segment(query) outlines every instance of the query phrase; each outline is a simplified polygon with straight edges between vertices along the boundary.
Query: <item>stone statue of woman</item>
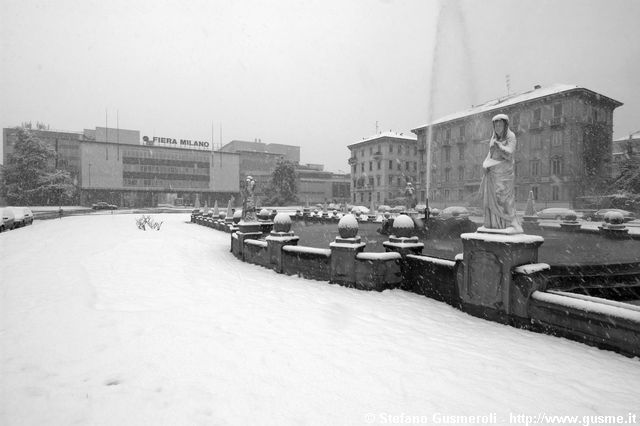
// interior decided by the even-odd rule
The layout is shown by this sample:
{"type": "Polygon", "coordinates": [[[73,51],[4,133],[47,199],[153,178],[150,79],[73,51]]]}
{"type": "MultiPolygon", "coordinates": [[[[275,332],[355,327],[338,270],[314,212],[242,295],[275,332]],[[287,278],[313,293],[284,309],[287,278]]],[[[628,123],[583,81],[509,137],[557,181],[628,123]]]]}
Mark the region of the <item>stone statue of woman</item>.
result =
{"type": "Polygon", "coordinates": [[[254,194],[255,185],[256,183],[252,176],[247,176],[244,184],[241,190],[242,196],[242,221],[247,222],[252,222],[257,221],[254,194]]]}
{"type": "Polygon", "coordinates": [[[489,146],[489,152],[483,163],[484,175],[480,187],[480,191],[484,208],[484,227],[492,229],[505,229],[513,233],[522,232],[522,228],[516,216],[515,199],[515,178],[514,155],[516,147],[516,136],[509,128],[509,120],[506,114],[498,114],[492,118],[493,132],[489,146]]]}

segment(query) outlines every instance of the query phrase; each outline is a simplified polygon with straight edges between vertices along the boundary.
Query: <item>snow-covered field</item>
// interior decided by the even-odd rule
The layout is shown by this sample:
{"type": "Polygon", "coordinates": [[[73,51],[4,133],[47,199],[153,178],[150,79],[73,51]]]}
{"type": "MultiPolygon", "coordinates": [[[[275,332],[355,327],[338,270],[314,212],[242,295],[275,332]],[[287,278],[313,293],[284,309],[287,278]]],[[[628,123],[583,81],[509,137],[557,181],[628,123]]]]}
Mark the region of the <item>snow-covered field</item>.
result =
{"type": "Polygon", "coordinates": [[[402,291],[364,292],[329,284],[280,275],[269,270],[237,261],[229,252],[229,235],[189,223],[188,214],[155,215],[164,222],[161,231],[139,231],[132,215],[99,215],[68,217],[61,220],[37,221],[34,226],[0,234],[0,425],[103,425],[332,424],[395,423],[423,420],[433,423],[440,416],[496,414],[497,424],[508,424],[510,414],[625,415],[635,411],[640,416],[640,361],[559,338],[536,334],[473,318],[442,303],[402,291]]]}

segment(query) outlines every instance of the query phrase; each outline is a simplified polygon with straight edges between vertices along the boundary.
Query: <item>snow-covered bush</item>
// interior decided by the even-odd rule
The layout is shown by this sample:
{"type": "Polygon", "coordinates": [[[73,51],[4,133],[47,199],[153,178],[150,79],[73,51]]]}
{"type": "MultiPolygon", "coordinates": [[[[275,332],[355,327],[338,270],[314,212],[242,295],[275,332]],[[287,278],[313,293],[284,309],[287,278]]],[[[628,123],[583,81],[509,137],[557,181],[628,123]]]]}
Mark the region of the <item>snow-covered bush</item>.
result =
{"type": "Polygon", "coordinates": [[[145,231],[147,227],[154,230],[159,231],[163,223],[162,221],[160,222],[155,222],[150,215],[144,215],[136,219],[136,224],[139,229],[145,231]]]}

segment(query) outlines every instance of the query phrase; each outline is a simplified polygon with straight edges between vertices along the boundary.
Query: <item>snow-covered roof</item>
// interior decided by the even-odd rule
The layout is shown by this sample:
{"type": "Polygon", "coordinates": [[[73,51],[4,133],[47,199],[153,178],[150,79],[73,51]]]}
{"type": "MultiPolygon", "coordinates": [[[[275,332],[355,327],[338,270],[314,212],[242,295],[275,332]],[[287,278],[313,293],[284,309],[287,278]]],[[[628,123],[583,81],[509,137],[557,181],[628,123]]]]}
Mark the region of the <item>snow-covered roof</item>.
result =
{"type": "Polygon", "coordinates": [[[640,130],[635,132],[629,134],[629,135],[616,139],[613,140],[613,142],[622,142],[632,140],[632,141],[636,141],[640,140],[640,130]]]}
{"type": "MultiPolygon", "coordinates": [[[[491,100],[482,104],[474,106],[470,109],[459,111],[445,116],[411,130],[414,132],[425,127],[450,121],[481,113],[500,109],[509,106],[543,97],[579,89],[594,93],[593,91],[576,85],[561,84],[557,83],[547,87],[543,87],[525,92],[510,95],[491,100]]],[[[605,98],[622,105],[622,103],[606,97],[605,98]]]]}
{"type": "Polygon", "coordinates": [[[365,142],[367,142],[387,137],[388,138],[403,139],[411,141],[417,141],[417,136],[412,133],[405,133],[401,132],[401,133],[389,131],[387,132],[381,132],[375,135],[368,137],[363,137],[362,140],[356,142],[347,146],[349,147],[365,142]]]}

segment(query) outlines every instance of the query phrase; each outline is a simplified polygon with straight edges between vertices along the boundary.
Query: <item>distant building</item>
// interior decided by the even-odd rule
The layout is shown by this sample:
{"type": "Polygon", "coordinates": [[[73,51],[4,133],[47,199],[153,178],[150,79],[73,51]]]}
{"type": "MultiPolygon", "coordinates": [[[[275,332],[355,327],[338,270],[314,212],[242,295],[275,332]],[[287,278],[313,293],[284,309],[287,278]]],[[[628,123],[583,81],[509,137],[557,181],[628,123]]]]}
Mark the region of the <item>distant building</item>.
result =
{"type": "Polygon", "coordinates": [[[234,140],[222,146],[220,152],[236,153],[239,157],[239,167],[240,175],[239,179],[243,179],[247,176],[251,176],[257,181],[256,195],[263,195],[271,179],[272,174],[279,162],[285,160],[298,165],[300,158],[300,147],[298,146],[271,143],[267,144],[257,140],[253,142],[237,140],[234,140]]]}
{"type": "Polygon", "coordinates": [[[297,180],[298,198],[301,203],[308,202],[314,204],[328,202],[347,202],[349,198],[349,177],[347,176],[325,171],[323,164],[300,164],[300,146],[271,143],[264,143],[258,140],[252,142],[246,141],[234,140],[222,146],[221,151],[234,153],[239,155],[240,180],[250,175],[257,181],[256,195],[261,196],[265,195],[272,178],[273,173],[280,161],[288,161],[294,164],[297,180]]]}
{"type": "Polygon", "coordinates": [[[348,161],[351,167],[351,202],[369,206],[372,201],[375,205],[388,204],[394,199],[403,198],[407,182],[415,184],[418,178],[418,150],[416,135],[391,132],[384,132],[349,145],[350,157],[348,161]]]}
{"type": "Polygon", "coordinates": [[[322,203],[347,203],[350,199],[350,178],[348,174],[340,174],[324,171],[322,165],[312,164],[296,166],[296,171],[298,194],[298,199],[303,203],[315,204],[322,203]]]}
{"type": "Polygon", "coordinates": [[[626,137],[614,140],[612,144],[612,177],[616,177],[619,176],[621,163],[632,157],[640,157],[640,130],[631,134],[626,137]]]}
{"type": "MultiPolygon", "coordinates": [[[[194,150],[194,141],[178,140],[167,138],[154,138],[150,140],[140,140],[140,131],[99,127],[94,130],[88,129],[81,132],[65,132],[45,130],[31,130],[35,135],[56,150],[56,168],[68,170],[80,189],[80,204],[87,205],[99,201],[104,201],[127,207],[154,206],[158,204],[193,204],[197,199],[202,204],[207,203],[211,205],[217,200],[222,203],[234,196],[238,199],[239,187],[239,155],[231,153],[206,150],[199,146],[194,150]]],[[[5,165],[17,138],[16,129],[3,129],[5,165]]]]}
{"type": "Polygon", "coordinates": [[[424,200],[426,186],[428,135],[432,137],[431,179],[429,199],[434,201],[464,203],[470,201],[478,191],[483,174],[482,163],[488,151],[488,145],[492,132],[492,117],[500,112],[510,116],[510,128],[517,135],[518,144],[515,156],[516,172],[516,201],[524,202],[530,190],[538,201],[566,203],[581,195],[598,190],[598,185],[611,175],[611,166],[613,111],[623,103],[588,89],[576,86],[557,84],[543,88],[537,85],[533,90],[504,97],[447,116],[412,130],[418,136],[419,158],[419,195],[424,200]]]}

